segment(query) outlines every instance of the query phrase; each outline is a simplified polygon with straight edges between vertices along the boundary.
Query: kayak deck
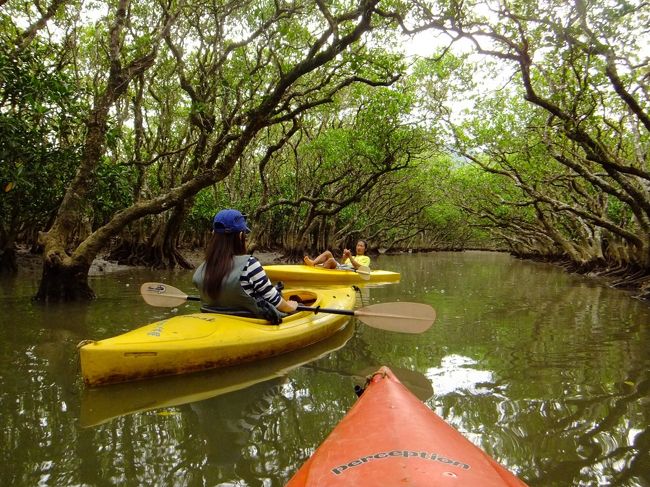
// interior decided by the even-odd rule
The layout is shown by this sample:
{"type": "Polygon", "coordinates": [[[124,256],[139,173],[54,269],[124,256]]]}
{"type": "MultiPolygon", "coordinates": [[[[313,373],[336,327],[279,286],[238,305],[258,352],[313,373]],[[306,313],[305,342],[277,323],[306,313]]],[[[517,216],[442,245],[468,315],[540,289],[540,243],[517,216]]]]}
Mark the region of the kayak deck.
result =
{"type": "Polygon", "coordinates": [[[316,486],[358,486],[401,485],[429,487],[453,485],[490,487],[525,486],[523,482],[455,430],[404,387],[388,368],[383,367],[371,377],[365,391],[348,413],[287,484],[287,487],[316,486]]]}
{"type": "Polygon", "coordinates": [[[370,281],[371,282],[396,282],[400,280],[400,274],[396,272],[381,270],[371,270],[369,279],[365,279],[358,273],[352,270],[346,270],[328,269],[318,266],[309,266],[301,264],[279,264],[263,266],[268,276],[273,281],[317,282],[326,283],[358,283],[370,281]]]}
{"type": "MultiPolygon", "coordinates": [[[[118,336],[83,344],[79,349],[82,376],[85,384],[92,386],[166,375],[172,375],[239,364],[270,357],[302,348],[331,336],[345,324],[349,317],[336,314],[316,313],[304,311],[285,317],[280,325],[271,325],[266,320],[211,313],[199,313],[176,316],[141,327],[118,336]]],[[[353,310],[356,297],[352,288],[340,287],[326,290],[284,290],[285,297],[299,300],[306,304],[344,310],[353,310]]]]}

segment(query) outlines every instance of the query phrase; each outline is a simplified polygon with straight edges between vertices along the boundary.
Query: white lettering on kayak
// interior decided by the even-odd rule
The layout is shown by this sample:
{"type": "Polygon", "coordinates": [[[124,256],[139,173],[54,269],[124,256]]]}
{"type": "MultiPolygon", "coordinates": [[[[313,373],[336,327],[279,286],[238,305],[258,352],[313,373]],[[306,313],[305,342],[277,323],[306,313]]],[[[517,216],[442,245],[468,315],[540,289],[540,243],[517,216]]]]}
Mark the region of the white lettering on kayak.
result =
{"type": "Polygon", "coordinates": [[[416,457],[428,460],[435,461],[449,465],[459,467],[465,470],[471,469],[470,465],[463,463],[459,461],[440,456],[436,453],[407,450],[394,450],[387,452],[381,452],[361,457],[339,466],[331,470],[335,475],[339,475],[346,470],[363,464],[373,460],[379,460],[394,457],[404,457],[402,458],[416,457]]]}
{"type": "Polygon", "coordinates": [[[162,320],[164,321],[159,322],[155,328],[147,333],[148,334],[146,335],[159,337],[161,335],[163,328],[164,324],[168,321],[166,320],[162,320]]]}

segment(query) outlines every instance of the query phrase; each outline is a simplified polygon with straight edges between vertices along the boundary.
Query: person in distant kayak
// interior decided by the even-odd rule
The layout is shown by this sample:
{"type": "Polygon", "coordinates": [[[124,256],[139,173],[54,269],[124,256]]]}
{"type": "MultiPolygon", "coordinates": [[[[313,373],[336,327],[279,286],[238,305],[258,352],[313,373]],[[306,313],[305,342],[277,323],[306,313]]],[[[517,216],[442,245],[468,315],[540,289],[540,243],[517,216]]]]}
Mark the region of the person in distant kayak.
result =
{"type": "Polygon", "coordinates": [[[367,250],[367,243],[363,240],[358,240],[356,244],[356,254],[354,257],[349,249],[344,249],[342,257],[342,262],[340,263],[334,258],[331,251],[327,250],[322,253],[314,259],[312,259],[306,255],[304,257],[304,263],[309,266],[321,266],[330,269],[355,270],[362,266],[370,267],[370,258],[365,254],[367,250]]]}
{"type": "MultiPolygon", "coordinates": [[[[296,311],[298,303],[292,300],[285,300],[277,288],[272,285],[258,259],[246,253],[246,235],[250,232],[245,217],[236,209],[226,209],[218,212],[214,217],[212,237],[207,247],[205,260],[196,270],[193,276],[193,282],[200,292],[202,304],[209,308],[231,308],[247,310],[259,317],[269,319],[269,310],[290,313],[296,311]]],[[[276,314],[281,317],[281,313],[276,314]]]]}

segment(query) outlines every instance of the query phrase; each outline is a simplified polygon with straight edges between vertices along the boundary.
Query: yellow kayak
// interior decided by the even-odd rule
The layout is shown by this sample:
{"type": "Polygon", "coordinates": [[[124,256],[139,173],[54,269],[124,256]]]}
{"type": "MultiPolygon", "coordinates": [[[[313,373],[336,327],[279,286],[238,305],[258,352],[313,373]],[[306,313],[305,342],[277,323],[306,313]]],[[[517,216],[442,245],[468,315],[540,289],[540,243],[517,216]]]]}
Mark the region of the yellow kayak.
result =
{"type": "Polygon", "coordinates": [[[354,325],[349,323],[330,337],[301,349],[260,361],[247,363],[215,370],[209,370],[181,376],[167,376],[145,381],[137,381],[92,388],[86,388],[82,391],[80,421],[82,428],[97,425],[120,416],[152,410],[169,408],[200,401],[248,388],[256,384],[285,376],[292,370],[319,359],[343,347],[354,334],[354,325]]]}
{"type": "MultiPolygon", "coordinates": [[[[272,325],[263,319],[248,318],[212,313],[200,313],[176,316],[144,326],[112,338],[84,343],[79,349],[82,376],[85,384],[91,386],[128,381],[158,376],[182,374],[189,372],[233,365],[271,357],[302,348],[331,336],[345,324],[350,317],[344,315],[303,311],[284,318],[280,325],[272,325]]],[[[296,299],[304,305],[333,309],[352,310],[355,304],[355,293],[351,287],[341,287],[329,289],[309,290],[287,289],[282,294],[287,298],[296,299]]]]}
{"type": "Polygon", "coordinates": [[[331,283],[358,283],[370,281],[373,282],[396,282],[400,280],[400,273],[383,270],[371,270],[369,276],[362,276],[357,271],[347,270],[328,269],[318,266],[309,266],[301,264],[279,264],[277,265],[265,265],[264,269],[271,280],[276,281],[310,282],[331,283]]]}

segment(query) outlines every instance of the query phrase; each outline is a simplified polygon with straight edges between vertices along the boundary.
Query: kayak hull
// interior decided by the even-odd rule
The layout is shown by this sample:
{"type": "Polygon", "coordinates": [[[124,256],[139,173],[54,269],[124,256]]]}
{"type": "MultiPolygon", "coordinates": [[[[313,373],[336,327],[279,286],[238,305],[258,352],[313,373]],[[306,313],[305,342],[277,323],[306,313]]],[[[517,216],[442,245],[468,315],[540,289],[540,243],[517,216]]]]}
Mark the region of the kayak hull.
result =
{"type": "MultiPolygon", "coordinates": [[[[298,312],[283,319],[280,325],[272,325],[264,320],[209,313],[200,313],[176,316],[144,326],[115,337],[86,343],[79,348],[82,377],[86,385],[94,386],[168,375],[174,375],[250,362],[278,355],[302,348],[331,336],[348,322],[349,316],[325,313],[298,312]]],[[[283,294],[287,297],[296,297],[310,305],[343,310],[353,310],[356,297],[352,288],[341,288],[325,290],[286,290],[283,294]]]]}
{"type": "Polygon", "coordinates": [[[435,486],[480,486],[484,487],[525,486],[523,482],[473,444],[416,398],[410,391],[404,387],[388,368],[382,367],[371,379],[365,391],[348,413],[287,484],[287,487],[318,486],[353,486],[403,485],[428,487],[435,486]]]}
{"type": "Polygon", "coordinates": [[[98,387],[84,388],[81,397],[80,423],[83,428],[101,424],[121,416],[157,409],[163,409],[205,400],[251,387],[257,384],[286,376],[292,370],[344,347],[355,331],[353,324],[349,323],[328,338],[303,348],[258,362],[250,362],[230,367],[208,370],[187,375],[176,375],[156,378],[144,382],[134,381],[98,387]]]}
{"type": "Polygon", "coordinates": [[[376,282],[396,282],[400,280],[400,274],[396,272],[381,270],[372,270],[368,279],[363,279],[361,275],[355,271],[349,270],[326,269],[319,266],[310,266],[299,264],[280,264],[263,266],[270,280],[277,281],[310,282],[329,283],[347,283],[376,282]]]}

